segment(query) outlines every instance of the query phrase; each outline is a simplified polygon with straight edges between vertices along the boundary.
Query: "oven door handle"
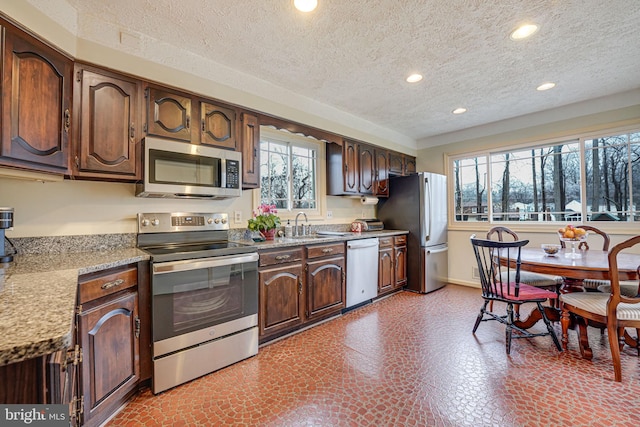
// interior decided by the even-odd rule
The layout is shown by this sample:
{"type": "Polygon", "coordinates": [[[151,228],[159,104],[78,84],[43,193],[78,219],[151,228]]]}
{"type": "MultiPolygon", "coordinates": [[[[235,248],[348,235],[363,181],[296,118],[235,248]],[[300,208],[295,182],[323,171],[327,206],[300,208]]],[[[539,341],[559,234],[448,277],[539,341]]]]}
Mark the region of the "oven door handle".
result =
{"type": "Polygon", "coordinates": [[[258,253],[248,253],[250,254],[222,256],[207,258],[184,260],[171,262],[155,263],[153,265],[153,274],[163,274],[176,272],[218,267],[253,262],[257,262],[259,258],[258,253]]]}

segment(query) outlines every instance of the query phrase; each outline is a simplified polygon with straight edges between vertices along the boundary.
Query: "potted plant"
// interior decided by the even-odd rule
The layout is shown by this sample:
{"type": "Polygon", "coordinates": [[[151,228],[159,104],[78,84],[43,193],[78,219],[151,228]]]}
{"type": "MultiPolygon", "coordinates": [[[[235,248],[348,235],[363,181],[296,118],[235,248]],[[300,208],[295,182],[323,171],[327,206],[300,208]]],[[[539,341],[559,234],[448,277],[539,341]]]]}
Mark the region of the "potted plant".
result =
{"type": "Polygon", "coordinates": [[[252,231],[257,231],[264,235],[266,240],[273,240],[275,235],[276,230],[281,224],[280,219],[277,215],[277,209],[275,205],[261,204],[253,213],[253,218],[248,220],[248,229],[252,231]]]}

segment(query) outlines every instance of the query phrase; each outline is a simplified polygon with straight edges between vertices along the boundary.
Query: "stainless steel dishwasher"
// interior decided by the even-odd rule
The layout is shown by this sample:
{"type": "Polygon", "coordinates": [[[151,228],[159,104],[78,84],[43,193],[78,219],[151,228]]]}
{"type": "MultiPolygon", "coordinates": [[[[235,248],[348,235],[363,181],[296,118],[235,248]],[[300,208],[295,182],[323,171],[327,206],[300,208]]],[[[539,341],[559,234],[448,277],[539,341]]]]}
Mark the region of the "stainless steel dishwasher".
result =
{"type": "Polygon", "coordinates": [[[348,308],[362,303],[377,297],[378,277],[378,251],[379,243],[378,238],[367,238],[357,240],[347,241],[346,307],[348,308]]]}

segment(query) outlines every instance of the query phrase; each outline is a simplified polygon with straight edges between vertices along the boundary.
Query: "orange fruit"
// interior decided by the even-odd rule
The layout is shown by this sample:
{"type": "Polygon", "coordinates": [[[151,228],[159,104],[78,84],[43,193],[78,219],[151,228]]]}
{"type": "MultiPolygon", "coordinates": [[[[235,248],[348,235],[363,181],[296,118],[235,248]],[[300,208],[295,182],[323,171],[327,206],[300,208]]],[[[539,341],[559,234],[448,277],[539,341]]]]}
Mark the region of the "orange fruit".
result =
{"type": "Polygon", "coordinates": [[[574,238],[575,236],[575,234],[573,230],[566,230],[564,234],[564,237],[567,238],[574,238]]]}

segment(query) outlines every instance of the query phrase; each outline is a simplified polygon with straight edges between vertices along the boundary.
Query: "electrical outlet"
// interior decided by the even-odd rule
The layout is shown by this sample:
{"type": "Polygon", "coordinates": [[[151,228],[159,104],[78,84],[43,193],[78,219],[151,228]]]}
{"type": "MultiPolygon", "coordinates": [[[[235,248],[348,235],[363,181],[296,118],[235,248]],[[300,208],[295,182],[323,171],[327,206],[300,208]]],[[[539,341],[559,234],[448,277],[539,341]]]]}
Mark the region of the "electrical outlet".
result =
{"type": "Polygon", "coordinates": [[[242,212],[240,211],[234,211],[234,223],[237,224],[241,223],[242,221],[242,212]]]}
{"type": "Polygon", "coordinates": [[[333,214],[332,211],[327,211],[326,215],[327,217],[327,219],[329,219],[333,218],[333,214]]]}

